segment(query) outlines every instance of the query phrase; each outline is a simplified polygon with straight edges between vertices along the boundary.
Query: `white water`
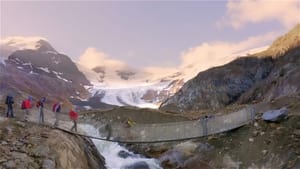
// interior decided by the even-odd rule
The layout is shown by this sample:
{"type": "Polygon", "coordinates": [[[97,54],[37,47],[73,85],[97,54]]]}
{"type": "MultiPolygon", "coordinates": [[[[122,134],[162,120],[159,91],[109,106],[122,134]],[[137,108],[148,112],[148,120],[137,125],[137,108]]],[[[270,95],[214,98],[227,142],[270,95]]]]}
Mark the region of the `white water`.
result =
{"type": "MultiPolygon", "coordinates": [[[[129,151],[125,148],[116,143],[105,141],[94,139],[92,139],[93,142],[102,156],[104,156],[106,164],[107,169],[126,169],[127,167],[132,165],[138,162],[142,162],[142,161],[147,163],[150,169],[162,169],[159,165],[157,160],[143,157],[140,155],[135,154],[129,151]],[[121,151],[123,151],[132,155],[132,156],[125,158],[119,157],[118,154],[121,151]]],[[[101,137],[100,133],[99,132],[94,126],[86,124],[84,125],[82,124],[78,126],[89,135],[92,136],[97,137],[101,137]]]]}

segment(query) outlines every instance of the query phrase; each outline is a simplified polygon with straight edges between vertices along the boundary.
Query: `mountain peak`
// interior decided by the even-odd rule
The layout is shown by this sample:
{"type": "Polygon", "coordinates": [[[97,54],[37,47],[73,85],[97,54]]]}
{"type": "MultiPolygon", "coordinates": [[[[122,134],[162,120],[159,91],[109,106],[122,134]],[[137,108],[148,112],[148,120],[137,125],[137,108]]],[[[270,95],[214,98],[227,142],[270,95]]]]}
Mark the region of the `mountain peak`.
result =
{"type": "Polygon", "coordinates": [[[36,46],[35,46],[37,50],[45,52],[53,52],[57,53],[57,52],[50,44],[50,43],[45,40],[41,39],[36,42],[36,46]]]}

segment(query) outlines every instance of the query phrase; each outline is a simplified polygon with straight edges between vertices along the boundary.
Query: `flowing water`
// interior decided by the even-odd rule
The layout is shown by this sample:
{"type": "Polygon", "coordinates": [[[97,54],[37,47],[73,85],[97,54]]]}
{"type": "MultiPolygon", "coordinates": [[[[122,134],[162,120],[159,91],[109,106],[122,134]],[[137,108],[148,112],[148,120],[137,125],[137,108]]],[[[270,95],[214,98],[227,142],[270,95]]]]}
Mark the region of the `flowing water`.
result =
{"type": "MultiPolygon", "coordinates": [[[[135,154],[131,152],[124,147],[121,146],[117,143],[105,141],[95,139],[91,139],[97,148],[100,154],[105,157],[106,167],[109,169],[138,169],[133,167],[134,165],[141,164],[147,164],[147,166],[151,169],[163,169],[159,166],[159,162],[155,159],[152,159],[144,157],[141,155],[135,154]],[[125,155],[122,157],[119,155],[121,154],[125,155]]],[[[86,124],[81,124],[79,127],[89,135],[92,136],[97,137],[101,137],[101,133],[99,133],[99,130],[94,127],[94,126],[86,124]]]]}

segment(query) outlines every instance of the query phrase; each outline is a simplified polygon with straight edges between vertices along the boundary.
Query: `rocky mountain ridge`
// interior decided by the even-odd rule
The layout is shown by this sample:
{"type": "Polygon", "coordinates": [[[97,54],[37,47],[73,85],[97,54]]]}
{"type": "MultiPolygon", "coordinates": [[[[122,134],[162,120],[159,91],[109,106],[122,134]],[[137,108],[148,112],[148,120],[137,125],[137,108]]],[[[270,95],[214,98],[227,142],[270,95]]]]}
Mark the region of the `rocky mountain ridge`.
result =
{"type": "Polygon", "coordinates": [[[213,68],[203,72],[201,72],[194,78],[185,83],[181,89],[172,97],[166,100],[160,107],[161,109],[176,112],[188,112],[197,111],[205,109],[217,109],[235,103],[245,103],[256,102],[264,100],[269,101],[283,96],[296,94],[300,92],[300,83],[298,79],[300,79],[300,23],[295,28],[283,36],[277,39],[266,51],[250,56],[239,58],[225,65],[213,68]]]}

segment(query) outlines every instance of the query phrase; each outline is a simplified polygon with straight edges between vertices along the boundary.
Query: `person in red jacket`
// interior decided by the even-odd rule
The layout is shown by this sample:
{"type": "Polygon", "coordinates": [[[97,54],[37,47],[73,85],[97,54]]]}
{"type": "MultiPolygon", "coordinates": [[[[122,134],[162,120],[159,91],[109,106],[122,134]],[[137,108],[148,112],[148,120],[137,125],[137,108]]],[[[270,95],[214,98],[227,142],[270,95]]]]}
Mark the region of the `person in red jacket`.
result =
{"type": "Polygon", "coordinates": [[[25,110],[24,111],[24,114],[23,118],[24,116],[24,121],[27,121],[28,119],[29,114],[30,116],[29,112],[29,109],[33,108],[32,107],[31,103],[32,99],[33,98],[29,96],[28,99],[22,101],[21,109],[25,110]]]}
{"type": "Polygon", "coordinates": [[[73,122],[73,126],[72,126],[71,130],[72,132],[75,128],[75,132],[77,132],[77,127],[78,113],[73,110],[70,110],[69,115],[70,118],[73,122]]]}

